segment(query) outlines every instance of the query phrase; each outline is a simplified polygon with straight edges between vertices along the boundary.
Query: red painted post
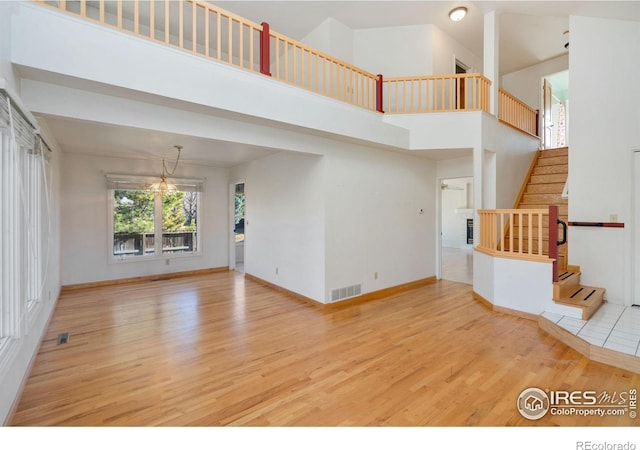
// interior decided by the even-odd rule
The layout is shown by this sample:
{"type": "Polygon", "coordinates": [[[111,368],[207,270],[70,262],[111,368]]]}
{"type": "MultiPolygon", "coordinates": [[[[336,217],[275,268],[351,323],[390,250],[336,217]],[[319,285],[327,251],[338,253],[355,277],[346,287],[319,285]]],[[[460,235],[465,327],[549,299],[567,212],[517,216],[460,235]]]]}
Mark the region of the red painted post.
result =
{"type": "Polygon", "coordinates": [[[379,113],[384,113],[383,102],[383,75],[378,73],[377,77],[378,77],[376,81],[376,111],[381,112],[379,113]]]}
{"type": "Polygon", "coordinates": [[[549,208],[549,224],[548,228],[549,232],[548,238],[549,256],[550,259],[554,259],[553,264],[553,282],[558,282],[558,244],[557,246],[558,238],[558,206],[552,205],[549,208]]]}
{"type": "Polygon", "coordinates": [[[260,33],[260,72],[265,75],[271,76],[270,67],[270,30],[268,22],[261,22],[262,30],[260,33]]]}

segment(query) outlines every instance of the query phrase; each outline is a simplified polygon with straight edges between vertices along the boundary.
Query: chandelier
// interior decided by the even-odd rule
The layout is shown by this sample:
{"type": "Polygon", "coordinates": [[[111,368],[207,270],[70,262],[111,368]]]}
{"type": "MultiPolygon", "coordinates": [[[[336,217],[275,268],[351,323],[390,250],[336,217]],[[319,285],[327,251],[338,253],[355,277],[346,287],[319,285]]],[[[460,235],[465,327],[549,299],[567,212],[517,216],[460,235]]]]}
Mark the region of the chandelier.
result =
{"type": "Polygon", "coordinates": [[[166,176],[172,176],[176,169],[181,155],[181,151],[183,147],[179,145],[175,145],[174,148],[176,148],[178,153],[175,163],[172,170],[170,171],[167,170],[165,159],[162,160],[162,174],[160,177],[160,181],[151,184],[148,189],[153,192],[160,194],[162,196],[178,192],[178,188],[175,184],[166,181],[166,176]]]}

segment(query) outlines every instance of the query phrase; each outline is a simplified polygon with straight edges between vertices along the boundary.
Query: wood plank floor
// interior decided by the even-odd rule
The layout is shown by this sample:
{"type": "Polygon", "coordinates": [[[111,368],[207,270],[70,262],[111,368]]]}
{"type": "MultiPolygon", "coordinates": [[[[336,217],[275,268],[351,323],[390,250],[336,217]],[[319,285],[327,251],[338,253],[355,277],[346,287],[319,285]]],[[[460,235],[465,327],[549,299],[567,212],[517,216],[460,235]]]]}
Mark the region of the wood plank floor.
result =
{"type": "Polygon", "coordinates": [[[328,426],[371,426],[638,425],[628,417],[547,416],[537,421],[525,420],[516,409],[517,397],[524,388],[606,390],[619,392],[640,387],[640,375],[590,361],[537,328],[536,322],[492,312],[472,300],[470,285],[445,281],[369,303],[325,311],[245,279],[241,274],[233,272],[70,292],[61,296],[11,424],[16,425],[212,426],[231,425],[328,426]],[[69,331],[70,343],[56,346],[57,334],[69,331]]]}

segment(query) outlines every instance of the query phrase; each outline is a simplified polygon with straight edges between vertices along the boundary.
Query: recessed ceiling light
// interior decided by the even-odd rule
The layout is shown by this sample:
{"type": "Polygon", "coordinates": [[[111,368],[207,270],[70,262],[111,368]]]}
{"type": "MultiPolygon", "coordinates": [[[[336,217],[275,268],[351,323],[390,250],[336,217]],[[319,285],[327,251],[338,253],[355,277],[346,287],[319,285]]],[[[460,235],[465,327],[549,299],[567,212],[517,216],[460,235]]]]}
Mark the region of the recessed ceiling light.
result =
{"type": "Polygon", "coordinates": [[[465,7],[457,7],[455,8],[449,12],[449,16],[452,21],[456,22],[461,20],[465,17],[467,12],[467,8],[465,7]]]}

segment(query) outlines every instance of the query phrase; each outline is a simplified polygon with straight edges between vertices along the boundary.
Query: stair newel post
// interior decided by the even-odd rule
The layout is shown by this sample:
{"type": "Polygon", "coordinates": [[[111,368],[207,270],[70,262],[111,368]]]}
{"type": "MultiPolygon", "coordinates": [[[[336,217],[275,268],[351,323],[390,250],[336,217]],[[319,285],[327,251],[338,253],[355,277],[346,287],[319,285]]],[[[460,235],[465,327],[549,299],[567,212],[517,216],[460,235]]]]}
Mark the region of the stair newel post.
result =
{"type": "Polygon", "coordinates": [[[263,75],[271,76],[270,67],[270,28],[268,22],[262,22],[262,31],[260,31],[260,43],[259,47],[260,53],[260,73],[265,74],[263,75]]]}
{"type": "Polygon", "coordinates": [[[381,112],[379,113],[384,113],[383,102],[383,77],[382,73],[377,75],[376,86],[376,111],[381,112]]]}
{"type": "Polygon", "coordinates": [[[558,281],[558,233],[558,219],[559,217],[558,206],[552,204],[549,208],[549,224],[548,228],[549,232],[548,240],[549,254],[549,258],[553,260],[553,283],[558,281]]]}

